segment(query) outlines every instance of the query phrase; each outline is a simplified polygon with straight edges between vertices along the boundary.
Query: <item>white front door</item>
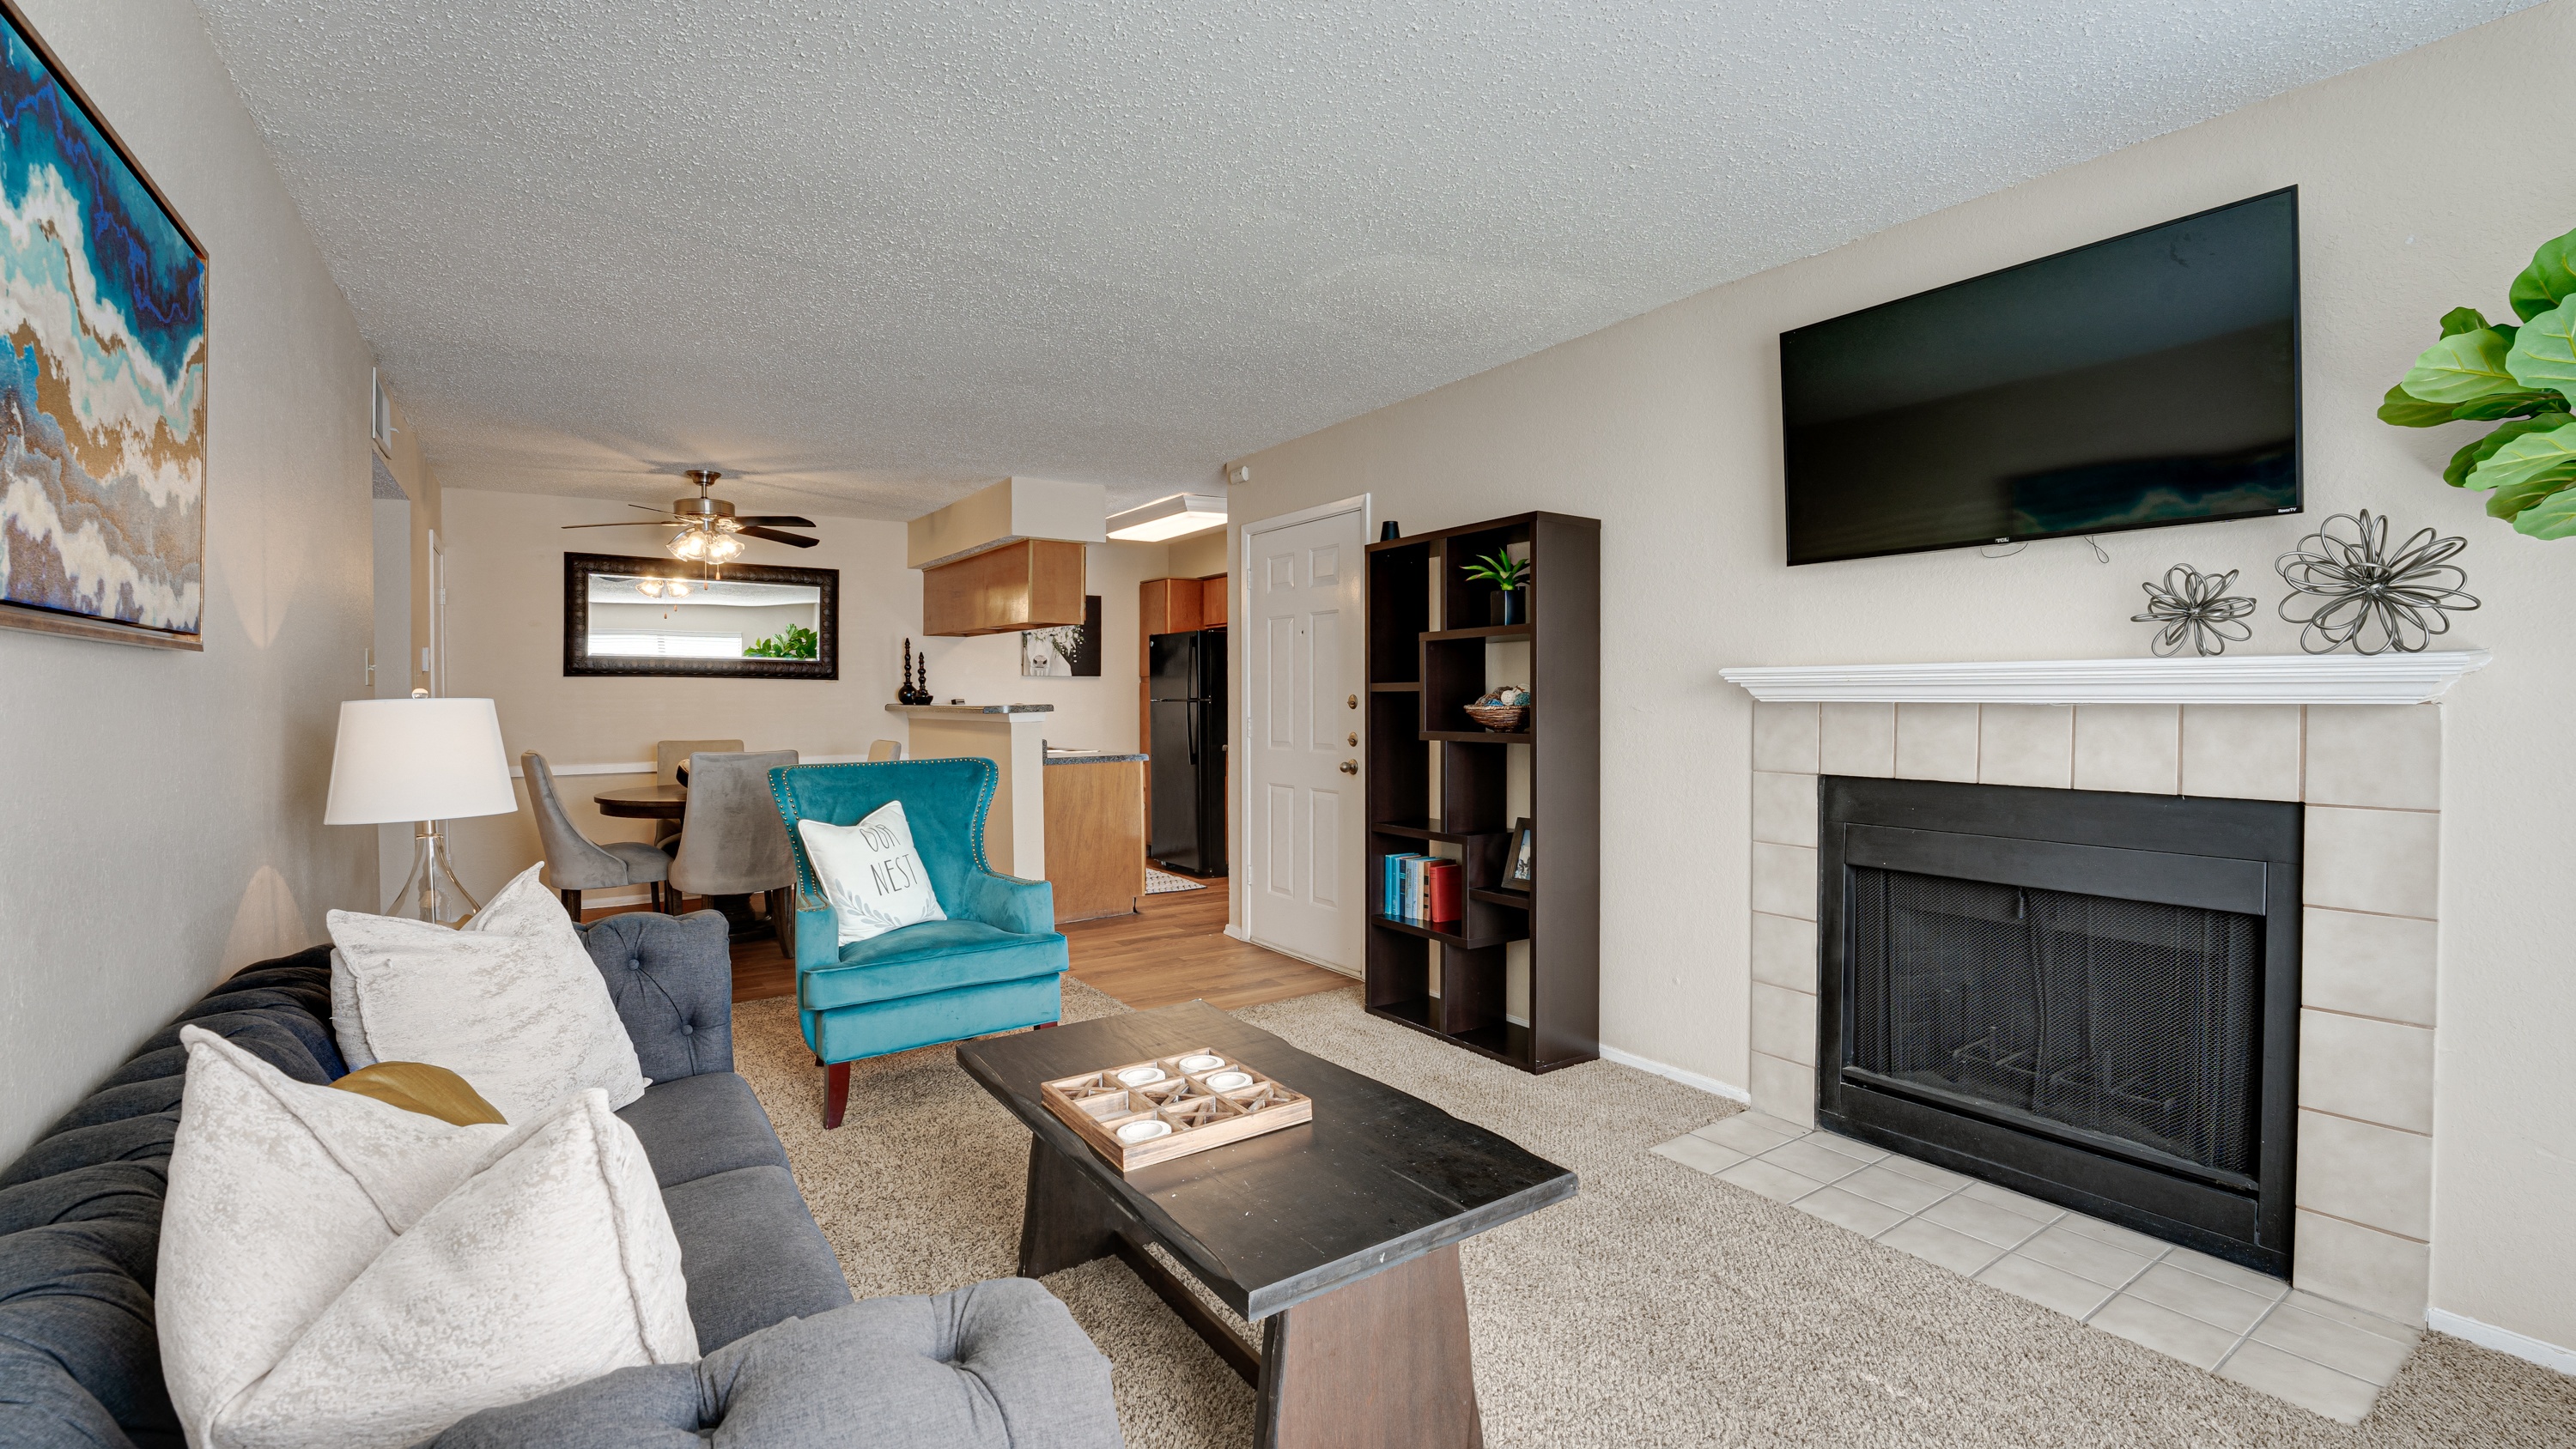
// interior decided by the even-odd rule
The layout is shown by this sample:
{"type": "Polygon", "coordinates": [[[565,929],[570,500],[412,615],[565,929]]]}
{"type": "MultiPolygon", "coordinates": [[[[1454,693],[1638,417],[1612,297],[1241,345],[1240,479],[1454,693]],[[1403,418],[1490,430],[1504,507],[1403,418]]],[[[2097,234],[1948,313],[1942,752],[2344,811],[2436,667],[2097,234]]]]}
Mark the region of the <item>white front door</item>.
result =
{"type": "Polygon", "coordinates": [[[1275,528],[1249,527],[1243,541],[1250,615],[1232,631],[1245,655],[1246,704],[1238,766],[1246,766],[1245,925],[1251,941],[1356,975],[1361,859],[1352,837],[1364,815],[1358,736],[1364,713],[1353,703],[1364,690],[1362,638],[1365,514],[1356,507],[1275,528]]]}

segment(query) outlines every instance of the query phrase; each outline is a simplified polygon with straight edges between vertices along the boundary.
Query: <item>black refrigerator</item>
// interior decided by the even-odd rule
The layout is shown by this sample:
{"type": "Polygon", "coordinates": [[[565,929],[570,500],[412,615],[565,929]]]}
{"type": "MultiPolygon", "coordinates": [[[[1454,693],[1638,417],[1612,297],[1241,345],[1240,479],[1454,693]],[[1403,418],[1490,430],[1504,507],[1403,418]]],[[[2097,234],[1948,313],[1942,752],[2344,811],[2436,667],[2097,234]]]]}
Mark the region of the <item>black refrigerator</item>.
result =
{"type": "Polygon", "coordinates": [[[1221,629],[1151,635],[1149,647],[1151,818],[1147,856],[1155,862],[1196,875],[1226,874],[1226,631],[1221,629]]]}

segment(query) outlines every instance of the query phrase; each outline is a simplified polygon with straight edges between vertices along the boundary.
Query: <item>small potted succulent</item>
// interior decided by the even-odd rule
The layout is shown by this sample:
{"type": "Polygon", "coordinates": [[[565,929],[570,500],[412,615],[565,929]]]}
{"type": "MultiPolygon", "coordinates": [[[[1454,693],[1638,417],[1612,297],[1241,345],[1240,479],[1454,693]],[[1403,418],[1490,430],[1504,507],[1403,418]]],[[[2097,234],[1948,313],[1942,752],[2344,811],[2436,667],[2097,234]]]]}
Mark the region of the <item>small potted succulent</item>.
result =
{"type": "Polygon", "coordinates": [[[1502,625],[1519,625],[1527,622],[1527,585],[1532,575],[1533,561],[1511,557],[1507,549],[1498,550],[1461,567],[1468,579],[1491,582],[1497,589],[1491,622],[1502,625]]]}

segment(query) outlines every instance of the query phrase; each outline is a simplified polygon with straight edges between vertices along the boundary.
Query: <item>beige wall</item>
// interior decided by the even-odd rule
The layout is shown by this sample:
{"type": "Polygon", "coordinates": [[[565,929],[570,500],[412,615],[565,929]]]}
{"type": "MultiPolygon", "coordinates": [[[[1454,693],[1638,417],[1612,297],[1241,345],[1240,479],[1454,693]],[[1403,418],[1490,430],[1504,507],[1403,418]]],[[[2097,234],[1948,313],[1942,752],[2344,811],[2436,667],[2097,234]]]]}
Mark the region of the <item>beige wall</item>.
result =
{"type": "MultiPolygon", "coordinates": [[[[412,646],[402,667],[411,681],[408,687],[425,688],[430,684],[429,672],[422,669],[420,649],[431,640],[432,577],[430,552],[442,526],[440,483],[424,457],[421,443],[397,397],[391,401],[395,432],[386,466],[409,499],[412,543],[410,553],[412,646]]],[[[388,378],[387,389],[391,393],[396,385],[388,378]]]]}
{"type": "Polygon", "coordinates": [[[2265,605],[2247,654],[2296,652],[2271,561],[2329,513],[2367,507],[2470,538],[2463,561],[2485,609],[2461,619],[2449,642],[2496,651],[2446,705],[2433,1305],[2556,1345],[2576,1342],[2576,1054],[2565,1045],[2576,1007],[2560,882],[2576,859],[2576,786],[2547,752],[2576,710],[2576,658],[2566,627],[2576,543],[2536,543],[2483,516],[2480,497],[2443,488],[2437,473],[2470,428],[2417,432],[2378,425],[2371,410],[2454,304],[2503,313],[2504,287],[2537,243],[2576,225],[2576,187],[2532,172],[2526,147],[2496,145],[2463,97],[2513,97],[2516,136],[2576,130],[2576,96],[2556,82],[2560,58],[2576,50],[2576,10],[2563,1],[1682,302],[1460,383],[1249,457],[1253,482],[1230,491],[1238,524],[1362,492],[1413,531],[1537,507],[1603,518],[1603,1030],[1607,1045],[1740,1086],[1748,1072],[1748,699],[1715,676],[1736,664],[2144,655],[2138,584],[2177,562],[2234,570],[2265,605]],[[1776,337],[1783,330],[2291,183],[2302,189],[2307,516],[2105,536],[2106,566],[2080,541],[2045,542],[2007,559],[1957,551],[1800,568],[1782,566],[1776,337]]]}
{"type": "Polygon", "coordinates": [[[1169,577],[1202,577],[1229,572],[1229,530],[1220,527],[1173,540],[1167,545],[1169,553],[1169,577]]]}
{"type": "MultiPolygon", "coordinates": [[[[920,634],[921,575],[904,566],[904,524],[817,516],[819,545],[807,551],[757,545],[747,561],[838,569],[841,587],[841,677],[834,681],[563,676],[562,667],[563,555],[574,550],[649,556],[661,537],[651,529],[563,533],[563,525],[598,522],[608,514],[598,500],[448,488],[445,492],[449,695],[494,697],[511,760],[527,749],[543,754],[551,767],[650,762],[657,739],[739,738],[751,749],[795,749],[806,755],[863,756],[875,738],[909,739],[905,719],[882,709],[894,697],[905,637],[928,659],[931,687],[941,701],[1054,703],[1048,736],[1058,744],[1116,746],[1135,737],[1137,583],[1164,571],[1161,545],[1095,544],[1088,549],[1089,590],[1102,595],[1108,647],[1101,679],[1037,679],[1019,675],[1017,633],[969,639],[930,639],[920,634]]],[[[469,889],[485,893],[540,856],[525,804],[517,815],[452,822],[448,829],[457,866],[469,889]]],[[[650,839],[651,822],[606,819],[590,803],[597,791],[650,783],[647,775],[561,776],[558,785],[579,826],[594,839],[650,839]]]]}
{"type": "Polygon", "coordinates": [[[373,905],[374,830],[320,826],[338,700],[364,696],[372,547],[367,427],[370,356],[187,0],[138,0],[110,7],[75,0],[27,0],[32,21],[208,248],[211,259],[205,652],[182,653],[0,631],[0,757],[13,762],[0,816],[0,1161],[7,1158],[228,969],[321,940],[324,909],[373,905]]]}

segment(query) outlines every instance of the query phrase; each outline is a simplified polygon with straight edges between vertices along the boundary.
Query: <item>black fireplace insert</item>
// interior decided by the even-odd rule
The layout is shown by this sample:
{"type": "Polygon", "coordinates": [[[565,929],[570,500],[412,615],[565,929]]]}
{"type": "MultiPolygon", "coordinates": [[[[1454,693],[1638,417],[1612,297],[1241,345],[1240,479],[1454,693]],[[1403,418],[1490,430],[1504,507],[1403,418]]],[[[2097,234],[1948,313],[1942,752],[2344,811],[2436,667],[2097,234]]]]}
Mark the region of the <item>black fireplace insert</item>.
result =
{"type": "Polygon", "coordinates": [[[1844,1133],[2280,1276],[2290,1271],[2298,986],[2301,807],[2284,803],[1827,776],[1820,781],[1820,1124],[1844,1133]]]}

